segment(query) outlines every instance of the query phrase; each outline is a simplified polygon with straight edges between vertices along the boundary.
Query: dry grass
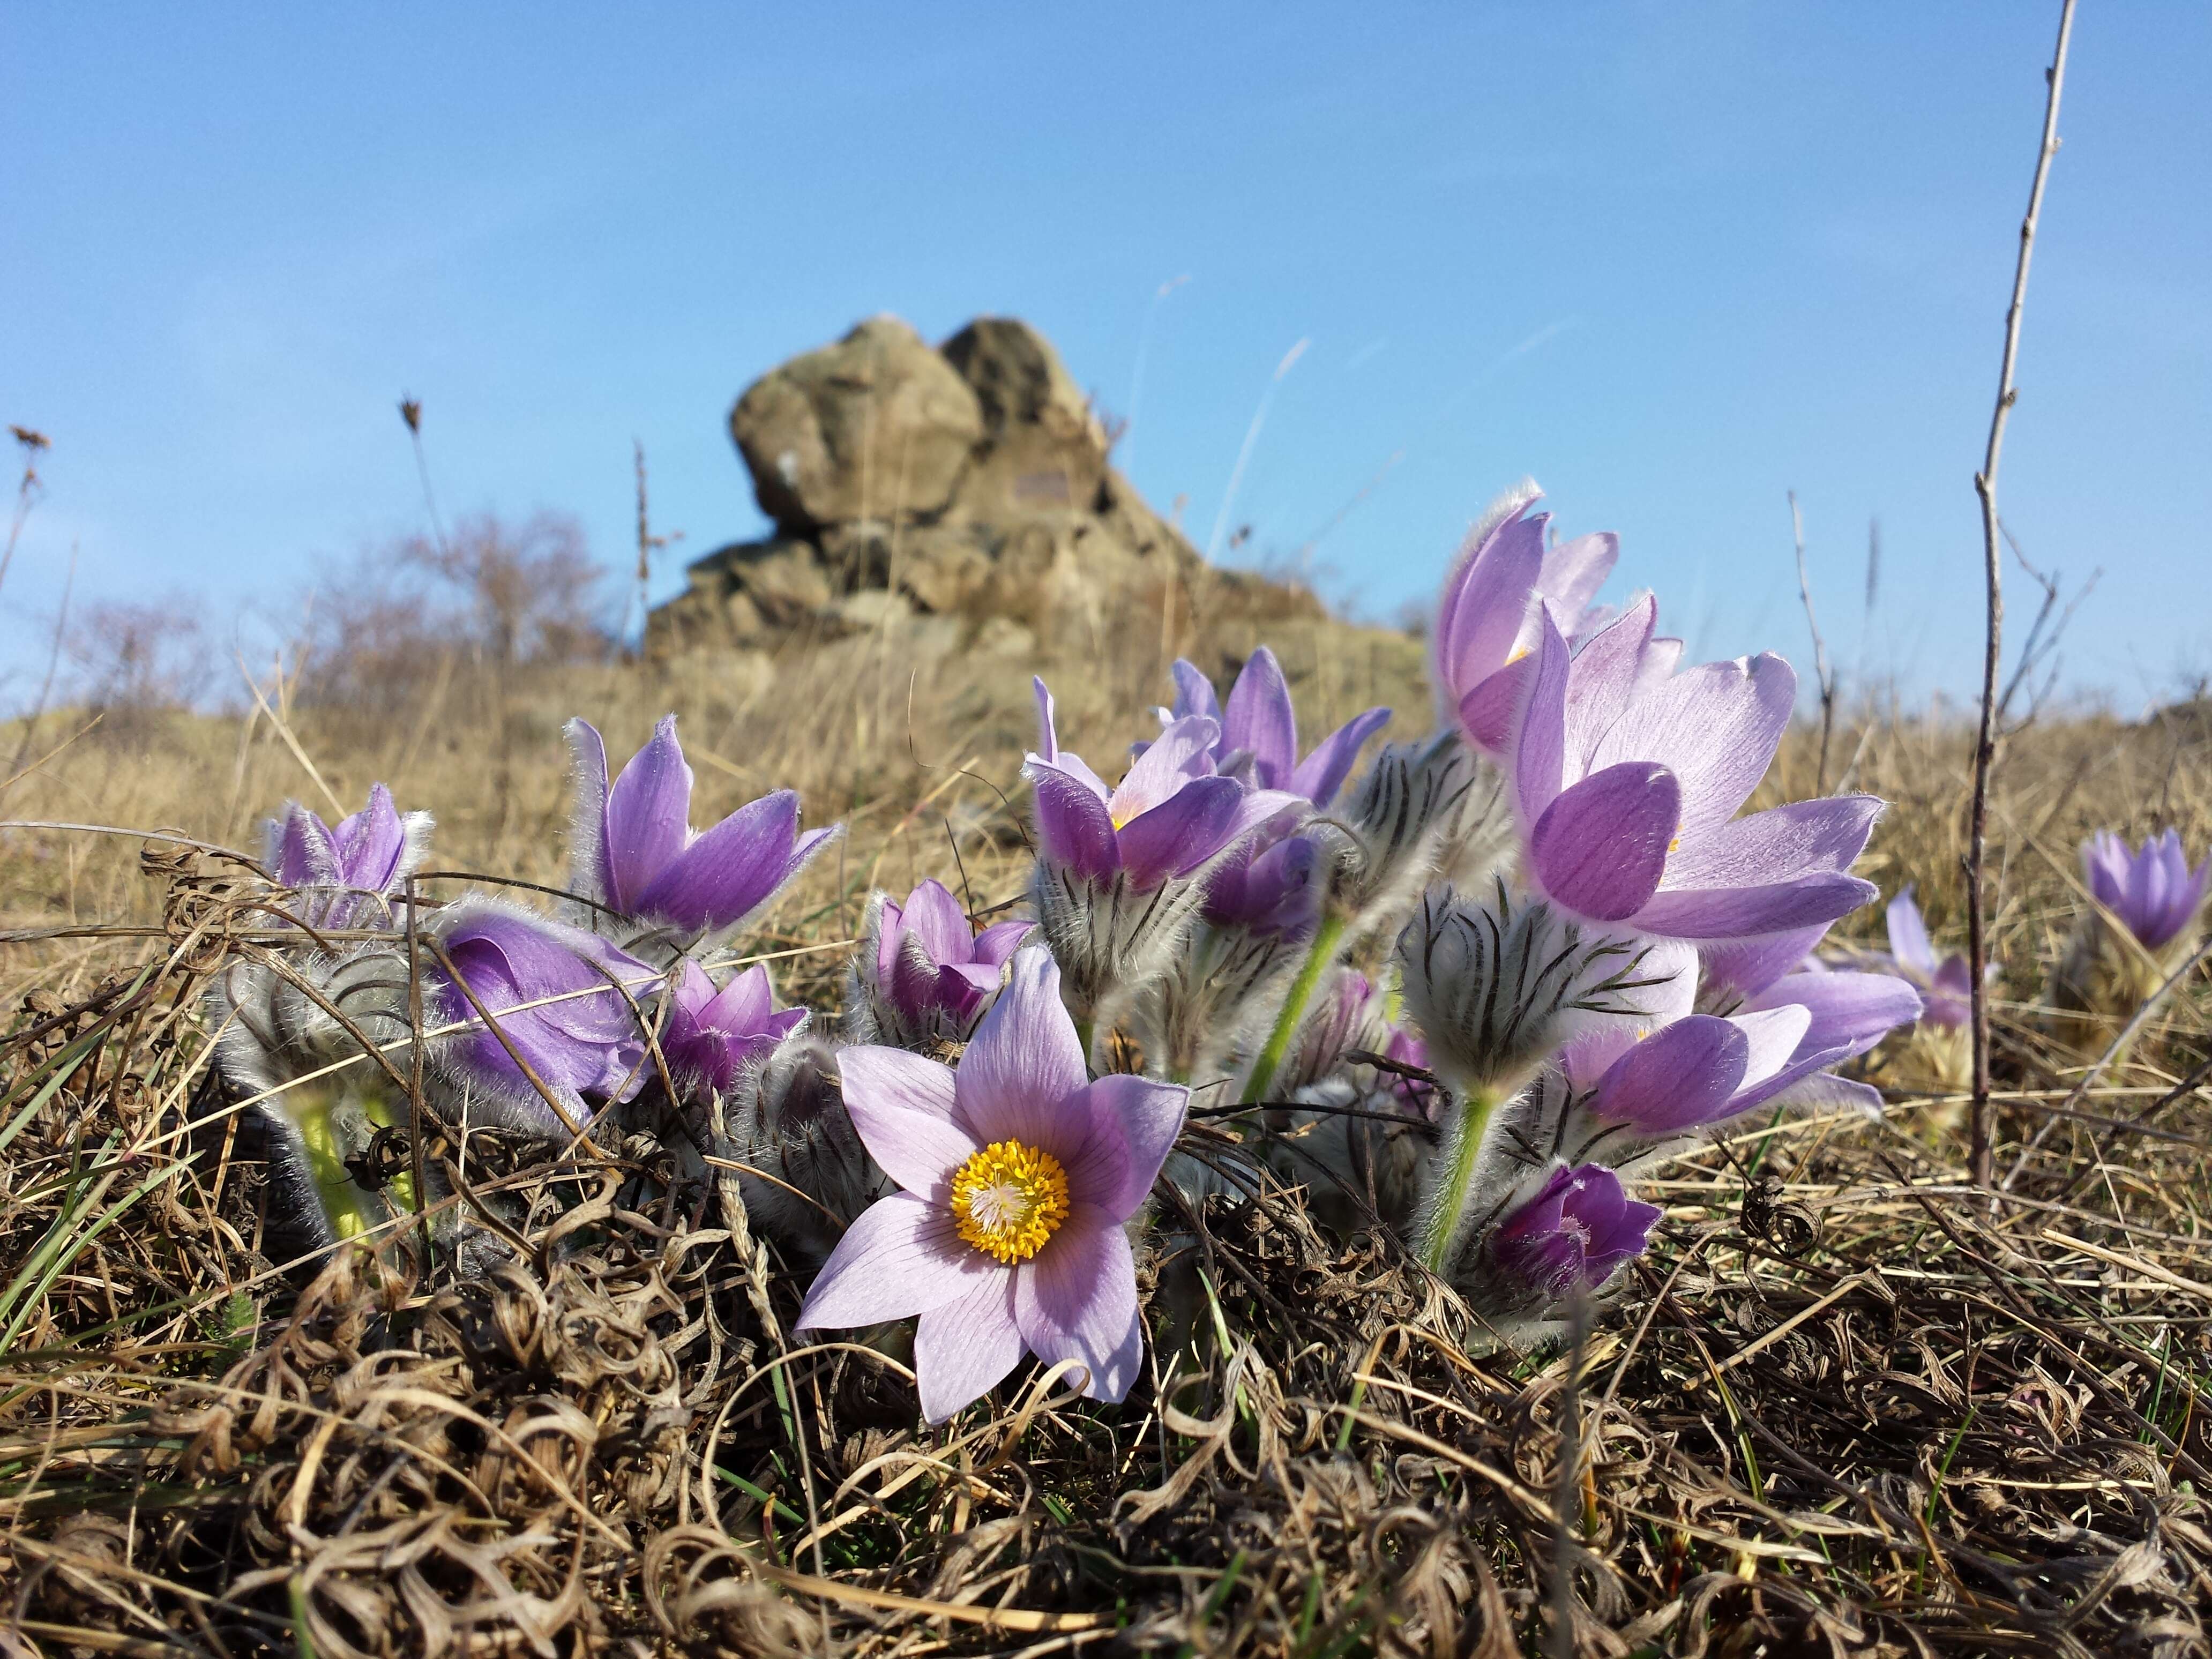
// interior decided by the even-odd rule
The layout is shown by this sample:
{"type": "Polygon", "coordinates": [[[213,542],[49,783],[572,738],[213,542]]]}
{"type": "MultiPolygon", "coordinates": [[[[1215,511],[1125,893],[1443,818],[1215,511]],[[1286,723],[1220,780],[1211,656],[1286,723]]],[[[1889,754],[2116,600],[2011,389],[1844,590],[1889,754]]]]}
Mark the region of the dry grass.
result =
{"type": "MultiPolygon", "coordinates": [[[[522,1200],[519,1258],[489,1280],[415,1283],[356,1253],[318,1267],[276,1259],[257,1148],[208,1075],[194,1007],[203,977],[258,926],[253,872],[192,848],[74,830],[0,830],[6,1021],[0,1072],[0,1650],[66,1653],[1057,1652],[1103,1645],[1261,1653],[2207,1653],[2212,1299],[2206,988],[2191,983],[2127,1058],[2069,1107],[2081,1064],[2054,1046],[2036,1006],[2048,967],[2084,907],[2071,848],[2090,826],[2179,826],[2193,849],[2212,844],[2212,752],[2197,730],[2089,721],[2032,727],[2002,757],[1994,806],[2002,1170],[2057,1110],[2066,1113],[2000,1200],[1966,1192],[1954,1102],[1905,1103],[1881,1125],[1810,1119],[1759,1128],[1668,1170],[1656,1249],[1581,1341],[1525,1354],[1498,1347],[1386,1237],[1333,1240],[1285,1188],[1182,1217],[1152,1310],[1195,1324],[1121,1407],[1071,1401],[1055,1377],[1018,1374],[1006,1409],[921,1434],[902,1369],[862,1347],[790,1339],[799,1287],[774,1263],[740,1256],[707,1194],[672,1187],[650,1140],[474,1175],[522,1200]]],[[[620,752],[674,707],[709,816],[787,782],[852,834],[757,940],[793,998],[827,999],[866,890],[937,875],[985,908],[1018,890],[1024,843],[1010,793],[1032,720],[1023,660],[957,652],[920,660],[891,636],[860,635],[765,665],[697,658],[656,666],[428,676],[392,714],[297,707],[76,738],[9,793],[9,817],[173,830],[234,848],[283,795],[356,800],[374,777],[439,815],[438,867],[556,880],[564,791],[558,720],[586,713],[620,752]]],[[[1887,890],[1917,878],[1939,941],[1958,939],[1970,732],[1890,711],[1842,726],[1831,769],[1893,801],[1865,866],[1887,890]]],[[[1387,701],[1407,732],[1428,719],[1412,642],[1278,617],[1217,617],[1176,644],[1217,668],[1267,634],[1317,726],[1387,701]]],[[[1048,665],[1072,747],[1110,754],[1164,693],[1157,611],[1048,665]]],[[[1792,738],[1769,788],[1810,790],[1812,737],[1792,738]]]]}

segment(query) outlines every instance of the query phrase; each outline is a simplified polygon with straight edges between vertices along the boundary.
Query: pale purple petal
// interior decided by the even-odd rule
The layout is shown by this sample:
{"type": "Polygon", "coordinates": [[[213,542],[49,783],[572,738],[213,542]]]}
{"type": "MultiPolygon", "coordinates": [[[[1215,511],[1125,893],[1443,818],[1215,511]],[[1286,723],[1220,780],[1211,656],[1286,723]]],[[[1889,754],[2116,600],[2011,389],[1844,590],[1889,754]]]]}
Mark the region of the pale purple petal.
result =
{"type": "Polygon", "coordinates": [[[1221,723],[1222,713],[1214,688],[1209,678],[1188,660],[1177,659],[1170,672],[1177,691],[1170,720],[1194,715],[1221,723]]]}
{"type": "Polygon", "coordinates": [[[1932,978],[1936,969],[1936,960],[1921,911],[1915,902],[1913,884],[1908,884],[1891,902],[1886,911],[1887,931],[1892,956],[1903,967],[1924,978],[1932,978]]]}
{"type": "Polygon", "coordinates": [[[1093,1122],[1084,1151],[1066,1164],[1072,1201],[1093,1204],[1118,1223],[1142,1207],[1184,1122],[1190,1093],[1188,1088],[1130,1074],[1110,1074],[1090,1085],[1084,1107],[1093,1122]]]}
{"type": "Polygon", "coordinates": [[[660,720],[650,741],[627,763],[608,793],[606,806],[609,865],[612,872],[615,908],[628,910],[636,907],[663,871],[683,852],[689,838],[688,812],[695,780],[676,737],[673,714],[660,720]]]}
{"type": "Polygon", "coordinates": [[[1820,799],[1782,805],[1717,824],[1693,830],[1685,819],[1677,848],[1669,858],[1662,887],[1666,890],[1761,886],[1784,882],[1805,874],[1847,871],[1863,849],[1884,805],[1878,798],[1863,795],[1820,799]]]}
{"type": "Polygon", "coordinates": [[[1033,946],[1018,952],[1012,960],[1010,981],[978,1027],[960,1060],[957,1075],[957,1113],[981,1145],[1010,1139],[1058,1154],[1072,1127],[1079,1135],[1084,1121],[1068,1119],[1066,1103],[1088,1084],[1088,1071],[1073,1020],[1061,1000],[1060,969],[1047,950],[1033,946]]]}
{"type": "Polygon", "coordinates": [[[1798,1052],[1813,1021],[1812,1011],[1800,1003],[1739,1013],[1730,1020],[1746,1036],[1748,1045],[1742,1084],[1747,1088],[1759,1085],[1778,1075],[1798,1052]]]}
{"type": "Polygon", "coordinates": [[[1615,533],[1602,531],[1560,542],[1544,554],[1536,582],[1539,592],[1555,605],[1564,618],[1561,624],[1564,632],[1582,617],[1617,562],[1620,540],[1615,533]]]}
{"type": "Polygon", "coordinates": [[[1749,1054],[1747,1036],[1731,1020],[1693,1014],[1657,1031],[1630,1048],[1603,1075],[1586,1105],[1590,1113],[1600,1119],[1625,1121],[1648,1134],[1674,1133],[1728,1116],[1730,1101],[1744,1079],[1749,1054]]]}
{"type": "Polygon", "coordinates": [[[1514,779],[1519,815],[1524,830],[1534,824],[1564,787],[1565,703],[1571,664],[1566,642],[1547,617],[1540,618],[1534,659],[1537,665],[1527,698],[1518,714],[1519,726],[1512,739],[1514,779]]]}
{"type": "Polygon", "coordinates": [[[1254,652],[1233,684],[1221,725],[1221,744],[1229,750],[1243,750],[1253,757],[1256,779],[1261,787],[1287,788],[1297,760],[1295,710],[1284,674],[1273,651],[1263,644],[1254,652]]]}
{"type": "Polygon", "coordinates": [[[960,1240],[951,1211],[903,1191],[883,1197],[858,1217],[840,1238],[805,1298],[795,1328],[851,1328],[928,1312],[968,1296],[981,1285],[1003,1282],[1004,1270],[993,1259],[960,1240]]]}
{"type": "Polygon", "coordinates": [[[1667,864],[1669,842],[1675,831],[1680,799],[1674,778],[1662,765],[1629,763],[1601,770],[1559,794],[1539,818],[1530,836],[1529,853],[1542,890],[1569,909],[1599,921],[1615,921],[1633,915],[1653,896],[1667,864]]]}
{"type": "Polygon", "coordinates": [[[1955,953],[1945,957],[1930,980],[1922,1018],[1929,1024],[1948,1030],[1963,1027],[1972,1017],[1970,964],[1966,956],[1955,953]]]}
{"type": "Polygon", "coordinates": [[[1035,790],[1036,830],[1045,860],[1089,883],[1103,884],[1121,867],[1121,855],[1112,818],[1104,798],[1085,780],[1070,773],[1064,765],[1033,757],[1024,768],[1035,790]]]}
{"type": "Polygon", "coordinates": [[[959,1299],[922,1314],[914,1340],[920,1406],[927,1422],[939,1425],[993,1389],[1012,1371],[1023,1358],[1024,1342],[1012,1310],[1017,1275],[1000,1269],[959,1299]]]}
{"type": "Polygon", "coordinates": [[[609,855],[610,842],[607,824],[609,777],[606,753],[601,734],[587,721],[579,717],[568,720],[562,730],[571,751],[574,802],[572,812],[569,848],[569,890],[594,902],[614,907],[616,903],[609,855]]]}
{"type": "Polygon", "coordinates": [[[952,1175],[992,1137],[974,1135],[957,1107],[954,1074],[949,1068],[920,1055],[883,1047],[857,1046],[840,1050],[838,1059],[845,1106],[861,1141],[883,1170],[908,1191],[944,1201],[952,1175]]]}
{"type": "Polygon", "coordinates": [[[1038,711],[1040,732],[1038,757],[1049,763],[1057,760],[1059,752],[1056,729],[1054,699],[1041,677],[1033,677],[1032,684],[1038,711]]]}
{"type": "Polygon", "coordinates": [[[1565,717],[1565,776],[1570,781],[1587,775],[1601,740],[1620,719],[1641,684],[1644,665],[1656,624],[1656,601],[1647,593],[1629,607],[1621,617],[1595,635],[1576,654],[1568,679],[1565,717]]]}
{"type": "Polygon", "coordinates": [[[1219,728],[1211,720],[1195,716],[1176,720],[1135,760],[1111,794],[1109,804],[1113,819],[1122,825],[1170,799],[1192,781],[1211,775],[1214,769],[1213,751],[1220,738],[1219,728]]]}
{"type": "Polygon", "coordinates": [[[1340,789],[1365,743],[1389,723],[1392,712],[1385,707],[1368,709],[1327,737],[1293,771],[1286,786],[1290,793],[1305,797],[1317,807],[1326,808],[1340,789]]]}
{"type": "Polygon", "coordinates": [[[1014,1275],[1013,1313],[1024,1342],[1048,1366],[1068,1359],[1082,1364],[1090,1374],[1084,1393],[1088,1397],[1115,1402],[1125,1397],[1136,1377],[1142,1347],[1133,1259],[1119,1222],[1095,1206],[1076,1205],[1047,1245],[1014,1275]]]}
{"type": "Polygon", "coordinates": [[[1756,658],[1703,665],[1638,692],[1596,745],[1589,763],[1594,769],[1631,760],[1656,761],[1675,772],[1682,787],[1684,835],[1695,834],[1733,818],[1764,776],[1794,707],[1796,680],[1788,662],[1765,653],[1756,658]]]}
{"type": "Polygon", "coordinates": [[[1878,890],[1870,882],[1840,873],[1818,873],[1770,886],[1748,889],[1661,890],[1631,920],[1639,931],[1681,939],[1718,939],[1806,928],[1828,924],[1878,896],[1878,890]]]}
{"type": "Polygon", "coordinates": [[[716,931],[734,927],[769,902],[825,842],[827,832],[819,832],[800,842],[795,838],[800,805],[796,793],[786,789],[749,803],[694,840],[634,901],[633,914],[689,927],[716,931]]]}
{"type": "Polygon", "coordinates": [[[1249,795],[1243,786],[1228,778],[1201,777],[1185,783],[1172,797],[1124,823],[1117,839],[1121,858],[1132,889],[1146,892],[1172,877],[1188,874],[1205,865],[1238,834],[1249,795]]]}
{"type": "Polygon", "coordinates": [[[899,932],[902,916],[902,908],[886,894],[879,892],[872,896],[873,914],[868,924],[864,924],[864,935],[872,926],[875,945],[875,972],[878,984],[888,984],[899,953],[899,932]]]}

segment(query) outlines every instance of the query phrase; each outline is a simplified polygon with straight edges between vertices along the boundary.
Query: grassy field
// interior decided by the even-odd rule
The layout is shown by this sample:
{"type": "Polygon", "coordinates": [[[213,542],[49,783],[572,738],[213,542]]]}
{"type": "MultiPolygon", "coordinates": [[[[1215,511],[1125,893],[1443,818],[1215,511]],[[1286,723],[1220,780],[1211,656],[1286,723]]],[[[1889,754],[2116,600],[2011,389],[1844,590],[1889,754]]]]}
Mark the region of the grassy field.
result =
{"type": "MultiPolygon", "coordinates": [[[[1177,650],[1218,673],[1267,640],[1316,731],[1386,702],[1403,738],[1432,725],[1418,641],[1296,614],[1213,616],[1163,641],[1158,611],[1062,641],[1045,662],[869,633],[766,656],[491,670],[449,656],[365,707],[270,683],[243,717],[148,709],[46,715],[3,810],[0,838],[0,1650],[25,1653],[1057,1652],[1118,1643],[1188,1653],[2203,1653],[2212,1595],[2212,1351],[2208,988],[2199,973],[2094,1078],[2100,1037],[2045,1006],[2051,973],[2090,905],[2075,849],[2091,830],[2178,830],[2195,854],[2212,845],[2212,735],[2200,720],[2039,719],[2006,738],[1992,794],[1999,1193],[1969,1188],[1958,1096],[1896,1086],[1886,1119],[1764,1121],[1645,1183],[1668,1211],[1653,1247],[1583,1340],[1523,1352],[1496,1344],[1387,1237],[1333,1237],[1289,1188],[1202,1211],[1211,1326],[1115,1408],[1010,1383],[1005,1413],[920,1433],[903,1385],[847,1347],[790,1337],[799,1285],[676,1194],[632,1204],[658,1153],[647,1139],[485,1174],[526,1200],[515,1261],[483,1280],[413,1282],[361,1252],[304,1263],[271,1253],[261,1155],[207,1067],[197,993],[265,924],[258,872],[198,843],[256,853],[260,820],[289,796],[336,817],[378,779],[437,818],[434,893],[486,874],[558,884],[568,784],[560,723],[584,714],[625,754],[673,708],[710,818],[777,786],[802,791],[808,823],[849,827],[744,950],[770,960],[783,996],[831,1010],[867,892],[938,877],[979,913],[1019,897],[1027,870],[1020,753],[1033,740],[1032,668],[1052,678],[1067,744],[1103,757],[1146,732],[1177,650]]],[[[1871,701],[1792,732],[1758,803],[1858,788],[1892,803],[1859,869],[1888,894],[1915,882],[1940,949],[1961,948],[1970,731],[1954,714],[1871,701]]],[[[1838,933],[1878,945],[1872,907],[1838,933]]],[[[1901,1057],[1878,1053],[1872,1076],[1901,1085],[1901,1057]]]]}

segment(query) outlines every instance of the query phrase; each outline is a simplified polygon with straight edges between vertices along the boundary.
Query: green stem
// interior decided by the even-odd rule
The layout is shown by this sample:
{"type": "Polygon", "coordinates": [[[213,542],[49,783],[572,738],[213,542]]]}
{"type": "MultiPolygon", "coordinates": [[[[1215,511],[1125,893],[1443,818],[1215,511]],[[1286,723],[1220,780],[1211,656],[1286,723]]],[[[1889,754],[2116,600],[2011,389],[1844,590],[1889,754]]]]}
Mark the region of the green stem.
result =
{"type": "Polygon", "coordinates": [[[1443,1272],[1445,1256],[1456,1233],[1489,1122],[1500,1097],[1490,1089],[1472,1091],[1464,1097],[1455,1119],[1444,1181],[1429,1212],[1425,1235],[1421,1243],[1420,1259],[1431,1272],[1443,1272]]]}
{"type": "Polygon", "coordinates": [[[1331,913],[1322,919],[1307,957],[1291,986],[1265,1045],[1256,1057],[1238,1103],[1249,1105],[1263,1102],[1324,973],[1334,963],[1349,918],[1331,913]]]}

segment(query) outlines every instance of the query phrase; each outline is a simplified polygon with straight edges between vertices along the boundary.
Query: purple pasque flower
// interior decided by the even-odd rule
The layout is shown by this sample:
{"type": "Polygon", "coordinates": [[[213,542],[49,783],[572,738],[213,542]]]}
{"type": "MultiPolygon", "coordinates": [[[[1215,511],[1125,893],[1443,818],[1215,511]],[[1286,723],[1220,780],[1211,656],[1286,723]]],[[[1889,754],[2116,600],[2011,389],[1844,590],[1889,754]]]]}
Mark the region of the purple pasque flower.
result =
{"type": "Polygon", "coordinates": [[[372,785],[368,806],[331,826],[301,803],[289,802],[283,817],[267,823],[264,866],[276,883],[295,892],[295,912],[311,926],[344,927],[362,920],[372,925],[388,917],[382,901],[398,890],[427,850],[433,820],[428,812],[398,813],[388,787],[380,782],[372,785]]]}
{"type": "Polygon", "coordinates": [[[1299,759],[1296,714],[1285,678],[1272,649],[1261,644],[1242,667],[1224,708],[1209,678],[1192,663],[1179,659],[1171,670],[1177,692],[1173,709],[1162,714],[1164,727],[1193,717],[1214,721],[1219,733],[1212,749],[1217,770],[1226,775],[1247,775],[1257,788],[1285,791],[1326,809],[1339,790],[1366,741],[1389,721],[1391,710],[1378,707],[1364,711],[1327,737],[1303,760],[1299,759]]]}
{"type": "Polygon", "coordinates": [[[1791,804],[1736,817],[1766,772],[1795,704],[1796,676],[1787,662],[1772,653],[1704,665],[1654,680],[1649,667],[1656,609],[1647,595],[1573,655],[1549,614],[1539,615],[1536,664],[1514,740],[1514,787],[1528,873],[1536,885],[1564,909],[1595,921],[1661,937],[1718,941],[1819,927],[1876,896],[1874,885],[1849,873],[1883,805],[1872,796],[1838,797],[1791,804]]]}
{"type": "Polygon", "coordinates": [[[593,934],[497,902],[472,896],[440,911],[432,931],[453,965],[453,976],[440,964],[430,969],[428,987],[437,1023],[461,1026],[440,1048],[441,1058],[506,1107],[517,1127],[550,1135],[586,1120],[602,1102],[626,1099],[641,1085],[648,1066],[647,1052],[634,1004],[661,981],[661,973],[593,934]],[[516,1060],[518,1054],[561,1108],[554,1109],[516,1060]],[[480,1004],[498,1030],[489,1027],[474,1004],[480,1004]]]}
{"type": "Polygon", "coordinates": [[[1968,958],[1956,951],[1937,960],[1923,918],[1914,896],[1914,884],[1909,883],[1892,901],[1885,911],[1891,961],[1923,992],[1924,1005],[1920,1020],[1946,1031],[1965,1027],[1971,1018],[1972,976],[1968,958]]]}
{"type": "Polygon", "coordinates": [[[779,791],[745,805],[706,831],[694,831],[688,822],[695,775],[683,757],[672,714],[659,721],[650,741],[629,761],[610,786],[605,748],[598,730],[579,717],[564,728],[574,761],[576,794],[572,832],[569,890],[593,907],[594,927],[605,912],[669,930],[690,945],[726,937],[763,910],[842,827],[799,834],[799,799],[794,791],[779,791]]]}
{"type": "Polygon", "coordinates": [[[1548,1301],[1559,1300],[1578,1288],[1594,1289],[1604,1285],[1624,1263],[1642,1253],[1662,1211],[1628,1197],[1615,1171],[1601,1164],[1556,1167],[1537,1194],[1507,1216],[1492,1235],[1491,1253],[1497,1266],[1548,1301]]]}
{"type": "Polygon", "coordinates": [[[1041,751],[1029,754],[1024,769],[1035,787],[1038,863],[1033,894],[1044,937],[1067,975],[1066,994],[1087,1019],[1115,993],[1139,990],[1157,978],[1189,930],[1206,893],[1201,878],[1215,862],[1272,821],[1303,814],[1309,803],[1286,792],[1254,788],[1214,768],[1218,726],[1202,715],[1177,719],[1136,758],[1118,786],[1109,788],[1079,757],[1058,747],[1052,696],[1041,679],[1034,682],[1040,712],[1041,751]]]}
{"type": "Polygon", "coordinates": [[[1550,615],[1566,639],[1577,640],[1590,624],[1590,601],[1618,560],[1618,537],[1608,532],[1588,535],[1546,548],[1549,514],[1528,513],[1540,495],[1529,482],[1495,503],[1469,538],[1445,584],[1433,635],[1431,674],[1448,714],[1456,713],[1475,746],[1495,757],[1504,752],[1515,711],[1524,692],[1537,640],[1534,623],[1540,611],[1550,615]]]}
{"type": "Polygon", "coordinates": [[[1317,918],[1324,875],[1322,848],[1308,836],[1291,835],[1265,847],[1248,842],[1221,860],[1206,878],[1201,914],[1208,925],[1283,944],[1296,944],[1310,933],[1317,918]]]}
{"type": "Polygon", "coordinates": [[[668,977],[668,1005],[658,1041],[678,1091],[728,1094],[747,1067],[755,1066],[809,1018],[804,1008],[777,1011],[766,966],[757,963],[735,975],[720,989],[697,963],[684,957],[668,977]]]}
{"type": "Polygon", "coordinates": [[[902,904],[880,893],[872,905],[853,965],[857,1038],[910,1048],[937,1039],[964,1041],[1000,991],[1005,964],[1036,927],[1025,918],[1000,921],[976,933],[956,896],[939,882],[930,878],[915,886],[902,904]]]}
{"type": "Polygon", "coordinates": [[[2109,830],[2098,830],[2081,848],[2084,872],[2096,902],[2114,915],[2144,948],[2155,951],[2176,939],[2195,921],[2212,873],[2212,855],[2191,870],[2178,832],[2169,828],[2162,836],[2147,837],[2139,850],[2131,852],[2123,838],[2109,830]]]}
{"type": "Polygon", "coordinates": [[[1037,830],[1043,859],[1083,881],[1099,886],[1121,875],[1133,892],[1152,892],[1171,878],[1195,874],[1231,844],[1272,818],[1304,805],[1300,798],[1283,791],[1252,787],[1218,772],[1214,763],[1222,730],[1214,720],[1196,714],[1176,720],[1136,757],[1119,785],[1110,789],[1079,757],[1058,746],[1053,697],[1041,678],[1033,680],[1040,714],[1041,750],[1027,755],[1024,769],[1036,787],[1037,830]]]}
{"type": "Polygon", "coordinates": [[[843,1236],[806,1297],[799,1328],[861,1327],[919,1314],[914,1354],[923,1413],[940,1423],[998,1383],[1029,1351],[1049,1365],[1071,1359],[1086,1370],[1085,1395],[1109,1401],[1123,1399],[1136,1377],[1142,1344],[1133,1262],[1124,1224],[1143,1205],[1184,1120],[1189,1091],[1130,1074],[1091,1079],[1051,956],[1034,946],[1015,955],[1009,983],[953,1068],[898,1049],[856,1046],[841,1054],[845,1105],[867,1151],[901,1188],[865,1211],[843,1236]]]}

